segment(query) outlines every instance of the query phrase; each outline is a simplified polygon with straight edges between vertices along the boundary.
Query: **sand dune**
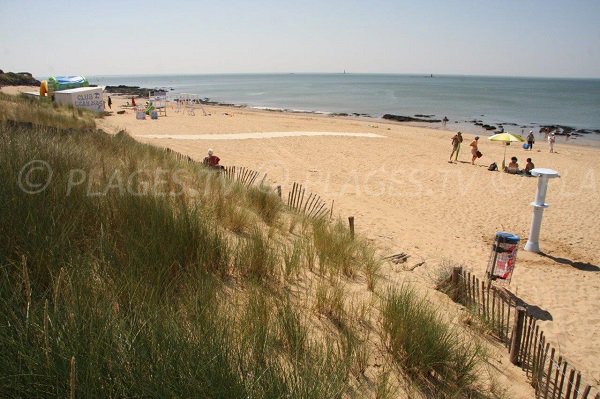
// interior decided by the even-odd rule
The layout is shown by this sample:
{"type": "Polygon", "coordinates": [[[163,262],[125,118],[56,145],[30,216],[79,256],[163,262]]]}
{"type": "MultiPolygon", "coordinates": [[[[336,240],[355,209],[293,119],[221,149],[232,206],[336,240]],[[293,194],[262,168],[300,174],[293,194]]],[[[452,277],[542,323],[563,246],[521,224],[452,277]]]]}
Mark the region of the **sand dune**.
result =
{"type": "MultiPolygon", "coordinates": [[[[137,121],[132,112],[111,117],[101,122],[109,131],[124,129],[141,140],[185,153],[202,160],[208,147],[214,148],[224,164],[246,166],[267,174],[269,183],[282,186],[285,194],[293,182],[301,183],[330,202],[334,200],[334,214],[343,217],[354,215],[357,231],[372,239],[383,252],[406,251],[414,262],[425,261],[425,265],[412,272],[390,272],[389,282],[408,278],[431,286],[434,270],[445,258],[461,263],[481,277],[484,273],[495,232],[504,230],[518,234],[524,243],[528,234],[537,179],[487,171],[490,162],[502,163],[503,144],[488,142],[483,132],[479,149],[485,154],[475,166],[471,165],[468,144],[473,136],[466,135],[459,163],[448,163],[453,132],[415,127],[373,120],[296,114],[221,107],[206,107],[210,116],[190,116],[171,112],[158,120],[137,121]],[[276,140],[230,140],[233,133],[286,132],[293,137],[280,137],[276,140]],[[314,136],[325,132],[360,133],[370,132],[387,137],[379,140],[363,137],[301,137],[291,132],[310,132],[314,136]],[[177,140],[159,137],[176,132],[177,140]]],[[[559,139],[556,145],[557,153],[551,154],[542,138],[538,137],[534,152],[525,151],[518,144],[508,148],[507,157],[516,155],[523,166],[527,157],[532,157],[536,166],[556,169],[562,178],[550,181],[540,243],[544,255],[519,251],[516,270],[509,289],[528,302],[548,312],[551,319],[542,323],[550,341],[592,382],[600,380],[600,318],[596,309],[600,298],[600,246],[596,239],[600,232],[596,217],[600,212],[600,159],[597,148],[568,144],[559,139]]]]}

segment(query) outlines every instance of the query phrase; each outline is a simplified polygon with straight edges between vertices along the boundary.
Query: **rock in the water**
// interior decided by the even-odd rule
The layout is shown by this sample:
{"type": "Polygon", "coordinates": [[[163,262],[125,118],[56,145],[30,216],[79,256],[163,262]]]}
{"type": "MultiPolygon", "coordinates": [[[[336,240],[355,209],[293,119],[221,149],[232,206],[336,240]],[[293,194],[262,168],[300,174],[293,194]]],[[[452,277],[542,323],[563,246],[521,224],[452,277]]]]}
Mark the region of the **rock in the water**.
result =
{"type": "Polygon", "coordinates": [[[439,123],[442,121],[438,119],[426,119],[404,116],[389,114],[385,114],[382,118],[384,119],[397,121],[400,122],[418,122],[435,123],[439,123]]]}

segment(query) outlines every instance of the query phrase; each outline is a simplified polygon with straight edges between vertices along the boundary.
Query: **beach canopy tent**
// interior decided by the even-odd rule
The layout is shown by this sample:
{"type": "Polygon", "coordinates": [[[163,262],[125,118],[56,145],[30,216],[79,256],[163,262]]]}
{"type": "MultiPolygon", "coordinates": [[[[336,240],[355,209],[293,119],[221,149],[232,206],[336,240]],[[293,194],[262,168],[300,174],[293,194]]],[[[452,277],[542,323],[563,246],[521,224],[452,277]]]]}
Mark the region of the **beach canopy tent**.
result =
{"type": "Polygon", "coordinates": [[[85,77],[81,76],[58,76],[54,77],[50,77],[47,81],[42,81],[40,88],[40,95],[44,95],[47,93],[53,93],[53,92],[89,86],[89,82],[85,77]]]}
{"type": "Polygon", "coordinates": [[[509,133],[500,133],[492,136],[488,138],[490,141],[499,141],[505,143],[504,152],[504,156],[502,166],[502,170],[504,170],[505,166],[506,150],[506,146],[511,142],[524,142],[525,140],[524,138],[518,135],[509,133]]]}

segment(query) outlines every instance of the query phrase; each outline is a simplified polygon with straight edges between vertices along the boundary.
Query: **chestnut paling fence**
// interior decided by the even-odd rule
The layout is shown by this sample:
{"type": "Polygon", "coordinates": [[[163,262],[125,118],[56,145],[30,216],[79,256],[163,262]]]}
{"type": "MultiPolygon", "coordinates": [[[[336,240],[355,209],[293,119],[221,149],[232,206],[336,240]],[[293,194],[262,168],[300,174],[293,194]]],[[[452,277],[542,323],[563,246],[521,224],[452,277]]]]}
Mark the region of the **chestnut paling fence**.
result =
{"type": "Polygon", "coordinates": [[[548,342],[544,333],[538,324],[539,320],[529,309],[528,305],[509,292],[486,281],[482,281],[472,274],[457,267],[452,272],[450,294],[453,300],[464,305],[487,325],[494,336],[508,347],[511,362],[520,366],[531,380],[537,398],[552,399],[600,399],[600,389],[586,382],[579,371],[553,346],[548,342]]]}
{"type": "MultiPolygon", "coordinates": [[[[333,207],[333,201],[329,208],[326,203],[319,195],[309,192],[300,184],[294,182],[287,196],[287,206],[298,213],[302,213],[310,218],[318,219],[322,219],[332,215],[333,207]]],[[[249,168],[236,166],[227,166],[219,170],[225,178],[249,187],[256,183],[260,173],[249,168]]],[[[173,155],[177,160],[192,163],[201,163],[188,156],[173,150],[167,147],[165,151],[173,155]]],[[[276,190],[280,198],[282,198],[282,187],[277,185],[276,190]]],[[[262,187],[266,178],[266,173],[259,182],[262,187]]]]}

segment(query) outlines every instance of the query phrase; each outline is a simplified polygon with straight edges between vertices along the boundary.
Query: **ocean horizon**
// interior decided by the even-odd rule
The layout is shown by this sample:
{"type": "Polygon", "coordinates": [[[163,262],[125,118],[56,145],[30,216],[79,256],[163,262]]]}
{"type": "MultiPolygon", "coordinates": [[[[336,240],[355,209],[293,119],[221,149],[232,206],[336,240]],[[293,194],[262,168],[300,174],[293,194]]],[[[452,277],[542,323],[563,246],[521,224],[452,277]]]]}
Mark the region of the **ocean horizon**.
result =
{"type": "MultiPolygon", "coordinates": [[[[100,85],[126,85],[150,88],[166,88],[174,98],[181,93],[192,93],[212,101],[256,108],[332,114],[344,114],[377,117],[387,114],[415,117],[422,114],[431,119],[449,118],[446,129],[476,133],[493,132],[480,128],[482,124],[520,134],[548,125],[559,125],[579,130],[578,139],[586,143],[590,139],[594,143],[600,140],[600,78],[565,78],[411,74],[324,73],[278,73],[274,74],[230,74],[104,75],[88,76],[89,83],[100,85]]],[[[440,123],[421,123],[428,127],[442,127],[440,123]]]]}

